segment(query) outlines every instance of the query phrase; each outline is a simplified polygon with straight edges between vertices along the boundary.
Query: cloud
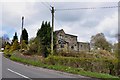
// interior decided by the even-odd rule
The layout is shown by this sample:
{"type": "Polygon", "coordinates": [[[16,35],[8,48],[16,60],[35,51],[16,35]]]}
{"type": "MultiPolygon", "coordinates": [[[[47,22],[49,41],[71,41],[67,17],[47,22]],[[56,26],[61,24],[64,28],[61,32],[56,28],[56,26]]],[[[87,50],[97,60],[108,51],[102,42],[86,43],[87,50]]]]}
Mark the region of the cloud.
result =
{"type": "MultiPolygon", "coordinates": [[[[47,19],[45,19],[44,16],[44,14],[45,16],[47,11],[45,12],[46,9],[43,9],[39,6],[42,6],[43,7],[41,3],[37,3],[25,2],[5,2],[4,4],[3,2],[2,14],[3,18],[2,16],[2,26],[4,29],[5,30],[8,32],[12,29],[15,29],[11,31],[15,31],[18,33],[20,39],[21,29],[21,17],[23,16],[25,17],[24,22],[24,27],[29,29],[27,30],[30,31],[30,34],[32,30],[35,30],[38,26],[39,28],[40,24],[38,25],[36,24],[41,23],[42,20],[49,20],[47,19]],[[37,25],[37,27],[35,28],[36,27],[32,25],[37,25]],[[40,7],[41,9],[39,10],[38,8],[40,7]],[[8,29],[9,27],[9,31],[8,29]]],[[[34,33],[32,32],[32,34],[29,35],[30,38],[34,33]]],[[[14,35],[14,32],[11,34],[9,33],[7,34],[14,35]]],[[[45,17],[47,18],[47,16],[45,17]]]]}
{"type": "Polygon", "coordinates": [[[3,7],[2,14],[3,12],[2,16],[3,14],[2,22],[3,20],[3,25],[13,27],[14,28],[19,26],[20,28],[21,24],[21,17],[24,16],[27,18],[29,19],[27,20],[32,20],[28,18],[36,13],[36,12],[32,7],[34,4],[29,3],[29,4],[22,2],[18,3],[12,2],[5,2],[4,4],[3,2],[3,7]]]}
{"type": "Polygon", "coordinates": [[[112,38],[113,36],[114,38],[114,34],[115,36],[118,32],[118,13],[116,12],[114,12],[113,15],[112,15],[108,17],[107,17],[98,24],[98,26],[96,26],[97,33],[98,32],[104,32],[107,36],[112,38]]]}
{"type": "MultiPolygon", "coordinates": [[[[43,21],[51,21],[51,13],[49,9],[45,5],[50,6],[47,4],[54,5],[56,10],[55,15],[55,30],[64,29],[66,33],[67,33],[79,36],[78,37],[78,41],[85,41],[89,42],[92,35],[94,35],[99,32],[103,32],[107,38],[108,39],[114,41],[114,36],[117,32],[118,27],[117,23],[118,24],[117,18],[118,16],[117,12],[117,8],[110,9],[106,9],[82,10],[64,11],[57,11],[57,9],[69,8],[73,8],[90,7],[95,7],[108,6],[117,5],[117,3],[103,2],[105,3],[100,3],[93,2],[95,3],[89,2],[86,3],[82,2],[73,2],[75,3],[69,2],[56,2],[54,3],[50,2],[43,4],[40,2],[5,2],[4,4],[3,2],[2,15],[2,23],[3,23],[2,27],[7,28],[3,30],[8,33],[8,27],[15,30],[13,30],[13,31],[17,31],[20,38],[21,30],[21,17],[24,16],[25,18],[25,22],[24,26],[27,30],[29,34],[29,38],[34,37],[35,37],[37,32],[38,28],[40,28],[42,20],[43,21]]],[[[13,32],[14,33],[9,35],[13,35],[15,33],[13,32]]]]}
{"type": "Polygon", "coordinates": [[[2,37],[5,33],[6,35],[6,32],[1,30],[0,31],[0,37],[2,37]]]}
{"type": "Polygon", "coordinates": [[[26,27],[29,35],[29,38],[33,37],[37,37],[36,36],[38,29],[40,29],[42,21],[41,23],[34,24],[26,27]]]}
{"type": "Polygon", "coordinates": [[[119,2],[119,0],[91,0],[93,1],[89,0],[83,0],[85,1],[79,0],[1,0],[1,2],[119,2]]]}

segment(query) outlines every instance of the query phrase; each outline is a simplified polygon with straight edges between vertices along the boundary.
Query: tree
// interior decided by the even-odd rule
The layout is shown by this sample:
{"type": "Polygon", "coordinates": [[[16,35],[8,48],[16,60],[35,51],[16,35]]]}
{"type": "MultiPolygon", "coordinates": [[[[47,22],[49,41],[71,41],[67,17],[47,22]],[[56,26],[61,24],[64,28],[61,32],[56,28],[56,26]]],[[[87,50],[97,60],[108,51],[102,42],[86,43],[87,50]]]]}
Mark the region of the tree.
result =
{"type": "Polygon", "coordinates": [[[7,43],[8,41],[9,43],[9,38],[7,34],[4,34],[1,38],[1,43],[2,41],[1,46],[1,47],[5,48],[5,47],[7,43]]]}
{"type": "Polygon", "coordinates": [[[13,40],[11,41],[15,42],[13,41],[18,40],[17,32],[15,32],[15,36],[13,36],[13,40]]]}
{"type": "Polygon", "coordinates": [[[35,41],[35,37],[34,37],[30,38],[30,39],[28,43],[30,44],[34,42],[35,41]]]}
{"type": "Polygon", "coordinates": [[[9,53],[10,48],[10,46],[11,48],[10,43],[7,43],[5,47],[4,53],[9,53]]]}
{"type": "Polygon", "coordinates": [[[27,50],[27,43],[26,45],[25,40],[22,40],[22,44],[20,44],[20,47],[23,49],[27,50]]]}
{"type": "Polygon", "coordinates": [[[114,53],[117,58],[120,56],[119,51],[120,53],[120,42],[116,43],[115,43],[113,47],[114,53]]]}
{"type": "Polygon", "coordinates": [[[17,32],[15,32],[15,35],[13,36],[12,45],[16,39],[18,42],[18,39],[17,32]]]}
{"type": "Polygon", "coordinates": [[[22,40],[25,40],[25,43],[28,44],[28,33],[26,29],[25,28],[22,30],[21,41],[19,42],[22,42],[22,40]]]}
{"type": "Polygon", "coordinates": [[[109,51],[111,50],[111,44],[104,39],[101,38],[95,41],[95,46],[98,48],[109,51]]]}
{"type": "Polygon", "coordinates": [[[103,33],[100,33],[96,34],[96,35],[91,37],[91,41],[90,44],[91,42],[91,47],[95,49],[98,49],[99,48],[104,50],[111,51],[111,46],[112,46],[106,39],[103,33]]]}
{"type": "Polygon", "coordinates": [[[29,45],[29,50],[27,50],[31,53],[37,53],[38,49],[38,45],[34,42],[29,45]]]}
{"type": "Polygon", "coordinates": [[[117,44],[116,42],[114,45],[114,53],[117,59],[118,59],[117,68],[117,75],[120,76],[120,66],[119,68],[120,64],[120,44],[119,40],[117,44]]]}
{"type": "Polygon", "coordinates": [[[37,38],[40,43],[42,46],[41,52],[42,50],[44,52],[42,52],[44,55],[44,57],[47,57],[48,56],[50,52],[49,52],[51,41],[51,31],[50,22],[46,23],[48,22],[46,20],[45,24],[43,20],[41,27],[38,31],[37,34],[37,38]]]}
{"type": "Polygon", "coordinates": [[[7,43],[4,50],[4,54],[9,57],[11,56],[10,49],[11,47],[9,43],[7,43]]]}
{"type": "Polygon", "coordinates": [[[12,52],[12,51],[20,49],[20,46],[18,40],[15,40],[12,45],[10,49],[10,52],[12,52]]]}

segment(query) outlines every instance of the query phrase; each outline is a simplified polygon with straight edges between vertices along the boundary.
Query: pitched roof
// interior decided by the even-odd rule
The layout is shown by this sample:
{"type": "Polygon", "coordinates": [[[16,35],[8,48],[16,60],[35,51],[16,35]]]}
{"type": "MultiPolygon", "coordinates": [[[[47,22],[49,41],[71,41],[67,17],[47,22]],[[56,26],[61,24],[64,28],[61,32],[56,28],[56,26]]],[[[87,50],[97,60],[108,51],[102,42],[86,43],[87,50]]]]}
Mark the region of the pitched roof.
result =
{"type": "Polygon", "coordinates": [[[69,36],[78,37],[76,35],[67,34],[65,34],[69,36]]]}
{"type": "Polygon", "coordinates": [[[67,34],[65,33],[63,29],[55,31],[56,35],[57,34],[62,31],[66,34],[64,35],[66,35],[74,37],[78,37],[75,35],[67,34]]]}
{"type": "Polygon", "coordinates": [[[55,33],[57,34],[62,31],[65,33],[63,29],[59,30],[56,30],[55,33]]]}
{"type": "Polygon", "coordinates": [[[80,44],[91,44],[88,42],[77,42],[78,44],[82,43],[80,44]]]}

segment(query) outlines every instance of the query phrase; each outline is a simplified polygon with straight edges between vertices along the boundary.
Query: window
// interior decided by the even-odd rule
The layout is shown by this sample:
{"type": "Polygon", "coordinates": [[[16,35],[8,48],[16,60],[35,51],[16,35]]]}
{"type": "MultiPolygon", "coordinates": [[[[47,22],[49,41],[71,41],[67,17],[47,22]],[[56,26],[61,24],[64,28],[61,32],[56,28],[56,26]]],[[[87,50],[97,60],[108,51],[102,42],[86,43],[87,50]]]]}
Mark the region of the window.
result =
{"type": "Polygon", "coordinates": [[[64,37],[67,38],[67,36],[64,37]]]}
{"type": "Polygon", "coordinates": [[[57,37],[60,39],[64,38],[63,37],[61,34],[57,37]]]}
{"type": "Polygon", "coordinates": [[[60,39],[60,36],[57,37],[60,39]]]}
{"type": "Polygon", "coordinates": [[[71,49],[74,49],[74,46],[71,46],[71,49]]]}
{"type": "Polygon", "coordinates": [[[81,46],[82,48],[82,45],[81,46]]]}
{"type": "Polygon", "coordinates": [[[62,41],[58,40],[58,44],[61,44],[61,42],[62,41]]]}
{"type": "Polygon", "coordinates": [[[64,45],[60,45],[61,48],[64,48],[64,45]]]}
{"type": "Polygon", "coordinates": [[[60,34],[59,38],[62,39],[63,38],[61,34],[60,34]]]}

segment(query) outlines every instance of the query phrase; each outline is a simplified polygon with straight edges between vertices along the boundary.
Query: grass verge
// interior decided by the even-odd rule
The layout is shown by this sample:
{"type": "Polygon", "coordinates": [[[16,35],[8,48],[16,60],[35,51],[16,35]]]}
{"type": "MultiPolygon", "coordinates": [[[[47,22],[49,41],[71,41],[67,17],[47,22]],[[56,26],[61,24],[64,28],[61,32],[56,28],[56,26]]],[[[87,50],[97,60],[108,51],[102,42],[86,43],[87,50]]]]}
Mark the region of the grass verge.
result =
{"type": "Polygon", "coordinates": [[[87,71],[85,71],[80,68],[75,68],[66,66],[56,65],[51,65],[45,64],[40,61],[30,60],[22,58],[22,59],[19,57],[17,57],[13,55],[10,57],[11,60],[23,63],[24,64],[33,65],[34,66],[46,68],[51,69],[57,70],[70,73],[77,74],[90,77],[98,78],[102,78],[104,80],[108,79],[115,80],[120,80],[120,78],[116,76],[114,76],[107,74],[93,72],[87,71]]]}

